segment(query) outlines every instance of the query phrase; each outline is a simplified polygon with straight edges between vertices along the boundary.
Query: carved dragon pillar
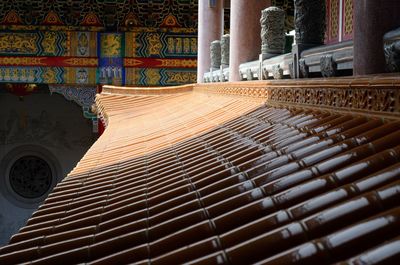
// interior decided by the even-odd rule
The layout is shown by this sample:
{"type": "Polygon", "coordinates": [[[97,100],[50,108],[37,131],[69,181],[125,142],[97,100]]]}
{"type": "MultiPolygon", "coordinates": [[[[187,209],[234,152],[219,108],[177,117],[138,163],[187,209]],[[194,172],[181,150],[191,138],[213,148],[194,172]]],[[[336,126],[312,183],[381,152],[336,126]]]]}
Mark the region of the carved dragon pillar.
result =
{"type": "Polygon", "coordinates": [[[222,36],[221,41],[221,70],[220,81],[223,82],[225,81],[224,70],[224,69],[229,67],[229,58],[230,40],[230,35],[228,34],[226,34],[222,36]]]}
{"type": "Polygon", "coordinates": [[[261,50],[261,54],[266,57],[262,59],[266,59],[281,54],[283,54],[285,46],[285,11],[277,7],[270,7],[262,11],[261,20],[260,18],[261,28],[261,39],[262,43],[261,50]]]}
{"type": "Polygon", "coordinates": [[[294,0],[295,8],[295,37],[296,43],[293,47],[292,51],[293,57],[293,71],[295,78],[304,77],[300,70],[300,66],[303,62],[301,60],[301,52],[307,49],[317,46],[322,45],[324,41],[326,25],[326,5],[325,1],[317,0],[294,0]]]}

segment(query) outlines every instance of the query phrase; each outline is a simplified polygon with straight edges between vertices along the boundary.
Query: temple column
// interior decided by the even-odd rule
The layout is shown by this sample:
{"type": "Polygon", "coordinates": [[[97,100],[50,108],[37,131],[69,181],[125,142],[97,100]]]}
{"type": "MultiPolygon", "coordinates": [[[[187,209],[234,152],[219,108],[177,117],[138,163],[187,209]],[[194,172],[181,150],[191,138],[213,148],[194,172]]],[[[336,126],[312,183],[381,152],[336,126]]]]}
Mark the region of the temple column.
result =
{"type": "Polygon", "coordinates": [[[354,3],[354,42],[353,75],[361,75],[379,73],[385,72],[385,61],[383,49],[383,34],[400,26],[400,1],[386,0],[375,1],[367,0],[357,0],[352,2],[354,3]]]}
{"type": "Polygon", "coordinates": [[[260,38],[261,28],[260,21],[261,15],[261,11],[271,5],[271,0],[237,0],[231,1],[230,20],[230,48],[229,71],[229,81],[240,81],[239,70],[239,65],[246,62],[257,60],[261,51],[261,36],[260,38]]]}
{"type": "Polygon", "coordinates": [[[295,78],[308,77],[308,67],[305,63],[304,59],[301,59],[301,52],[316,46],[323,45],[325,36],[326,20],[326,7],[325,1],[317,0],[294,0],[295,12],[295,36],[296,44],[292,46],[293,64],[293,75],[295,78]]]}
{"type": "Polygon", "coordinates": [[[216,3],[214,7],[209,7],[209,1],[205,0],[200,0],[202,1],[198,1],[198,42],[197,78],[197,82],[202,84],[203,80],[204,73],[209,71],[211,66],[210,51],[210,43],[215,40],[220,40],[223,33],[223,0],[215,0],[216,3]]]}

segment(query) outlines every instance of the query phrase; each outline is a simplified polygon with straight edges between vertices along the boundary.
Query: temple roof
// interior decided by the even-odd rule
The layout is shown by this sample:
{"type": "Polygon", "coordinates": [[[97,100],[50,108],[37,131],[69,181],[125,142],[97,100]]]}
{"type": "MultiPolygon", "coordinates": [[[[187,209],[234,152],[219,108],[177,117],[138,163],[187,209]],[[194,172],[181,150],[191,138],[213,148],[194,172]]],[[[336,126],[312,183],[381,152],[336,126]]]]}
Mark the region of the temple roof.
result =
{"type": "MultiPolygon", "coordinates": [[[[12,237],[9,244],[0,249],[0,264],[8,264],[30,262],[34,264],[80,263],[99,264],[116,264],[137,262],[144,264],[199,263],[206,264],[238,264],[259,262],[263,264],[284,264],[288,263],[327,264],[343,261],[348,264],[389,261],[399,255],[400,221],[400,122],[398,118],[398,105],[380,107],[364,112],[353,105],[342,108],[314,107],[305,99],[299,99],[302,103],[283,102],[275,90],[285,91],[291,87],[291,95],[299,89],[314,88],[321,91],[325,88],[345,90],[354,98],[354,93],[368,93],[371,88],[385,92],[398,100],[399,77],[380,78],[338,79],[305,81],[257,82],[208,85],[195,85],[154,89],[114,87],[106,87],[96,100],[98,112],[107,126],[105,132],[90,149],[74,169],[54,190],[18,233],[12,237]]],[[[374,103],[387,100],[383,97],[374,99],[374,103]]],[[[317,104],[318,94],[309,101],[317,104]]],[[[325,100],[325,105],[333,104],[325,100]]]]}

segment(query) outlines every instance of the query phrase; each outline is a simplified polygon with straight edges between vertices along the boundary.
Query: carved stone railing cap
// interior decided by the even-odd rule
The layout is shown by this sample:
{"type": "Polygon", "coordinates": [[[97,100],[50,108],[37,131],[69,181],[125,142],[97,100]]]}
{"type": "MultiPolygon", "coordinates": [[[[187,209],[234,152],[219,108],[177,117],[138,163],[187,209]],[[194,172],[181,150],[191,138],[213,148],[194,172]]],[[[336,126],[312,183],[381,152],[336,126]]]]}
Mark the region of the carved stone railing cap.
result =
{"type": "Polygon", "coordinates": [[[267,8],[261,11],[264,13],[265,12],[269,12],[273,11],[276,12],[281,12],[285,13],[285,12],[284,10],[280,8],[275,6],[272,6],[267,8]]]}
{"type": "Polygon", "coordinates": [[[384,35],[384,40],[396,40],[394,39],[400,40],[400,27],[396,29],[388,32],[384,35]]]}

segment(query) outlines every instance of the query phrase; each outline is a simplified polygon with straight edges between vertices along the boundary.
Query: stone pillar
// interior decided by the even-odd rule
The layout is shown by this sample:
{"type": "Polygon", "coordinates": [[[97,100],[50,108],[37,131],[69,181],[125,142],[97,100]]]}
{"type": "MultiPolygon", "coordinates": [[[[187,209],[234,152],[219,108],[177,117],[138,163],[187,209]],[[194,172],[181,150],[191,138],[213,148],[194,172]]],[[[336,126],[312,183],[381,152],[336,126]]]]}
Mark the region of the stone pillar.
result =
{"type": "Polygon", "coordinates": [[[221,64],[221,44],[220,40],[216,40],[212,42],[211,41],[210,49],[211,70],[216,70],[220,68],[221,64]]]}
{"type": "Polygon", "coordinates": [[[258,60],[261,44],[260,32],[261,32],[260,20],[261,16],[261,11],[271,5],[271,0],[237,0],[231,1],[230,20],[230,48],[229,71],[229,81],[240,81],[239,72],[239,65],[246,62],[258,60]]]}
{"type": "Polygon", "coordinates": [[[383,49],[383,37],[385,33],[394,29],[400,26],[400,1],[396,0],[381,0],[377,1],[365,0],[356,0],[354,3],[354,40],[353,75],[361,75],[379,73],[385,72],[385,59],[383,49]]]}
{"type": "Polygon", "coordinates": [[[230,35],[228,34],[226,34],[222,36],[221,41],[221,57],[220,80],[221,82],[225,82],[225,78],[229,79],[229,76],[226,76],[224,73],[224,69],[228,68],[229,66],[229,55],[230,39],[230,35]]]}
{"type": "Polygon", "coordinates": [[[270,7],[262,11],[262,14],[260,22],[261,24],[261,38],[262,44],[261,49],[261,53],[264,59],[270,58],[274,56],[279,55],[284,53],[285,45],[285,11],[277,7],[270,7]]]}
{"type": "Polygon", "coordinates": [[[326,10],[325,1],[317,0],[295,0],[295,38],[297,44],[320,45],[324,43],[326,24],[326,10]]]}
{"type": "Polygon", "coordinates": [[[230,35],[228,34],[226,34],[222,36],[221,41],[221,65],[224,69],[225,68],[229,66],[229,55],[230,39],[230,35]]]}
{"type": "MultiPolygon", "coordinates": [[[[300,59],[302,51],[313,47],[321,45],[324,43],[326,24],[326,2],[319,0],[294,0],[295,10],[295,35],[296,45],[294,45],[292,49],[293,59],[293,73],[296,78],[300,77],[300,68],[299,66],[303,63],[300,59]]],[[[306,65],[303,66],[307,67],[306,65]]]]}
{"type": "Polygon", "coordinates": [[[216,39],[220,39],[223,33],[223,0],[216,0],[216,7],[209,7],[209,1],[203,0],[198,1],[198,41],[197,82],[202,84],[203,80],[204,73],[209,71],[211,63],[210,58],[210,43],[216,39]]]}

